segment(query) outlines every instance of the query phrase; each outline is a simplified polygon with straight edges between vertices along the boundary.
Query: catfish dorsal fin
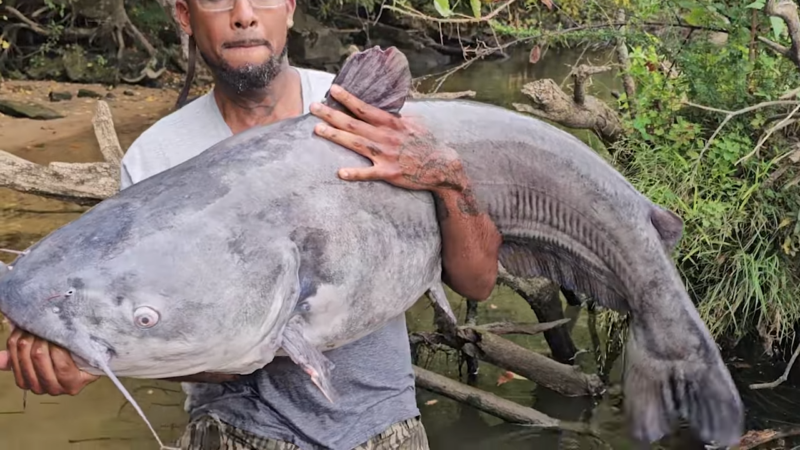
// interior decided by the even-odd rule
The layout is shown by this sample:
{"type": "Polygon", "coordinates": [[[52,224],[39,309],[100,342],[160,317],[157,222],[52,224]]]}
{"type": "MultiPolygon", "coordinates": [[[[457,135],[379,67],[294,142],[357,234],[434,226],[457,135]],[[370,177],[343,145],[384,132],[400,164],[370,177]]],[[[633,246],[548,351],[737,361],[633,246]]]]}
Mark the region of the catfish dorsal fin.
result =
{"type": "MultiPolygon", "coordinates": [[[[395,47],[390,47],[383,51],[378,45],[363,51],[357,52],[348,57],[343,66],[334,79],[332,84],[338,85],[357,98],[368,104],[388,112],[397,114],[403,106],[411,90],[412,77],[410,71],[408,61],[404,54],[395,47]]],[[[344,112],[348,112],[344,105],[332,98],[329,91],[324,100],[326,105],[344,112]]]]}

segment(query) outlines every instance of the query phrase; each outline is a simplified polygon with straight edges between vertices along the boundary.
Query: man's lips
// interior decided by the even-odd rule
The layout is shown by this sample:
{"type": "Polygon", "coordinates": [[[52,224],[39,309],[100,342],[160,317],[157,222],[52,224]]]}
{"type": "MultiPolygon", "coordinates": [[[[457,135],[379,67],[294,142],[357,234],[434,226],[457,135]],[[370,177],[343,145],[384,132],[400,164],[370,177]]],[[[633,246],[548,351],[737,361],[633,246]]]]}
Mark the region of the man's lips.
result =
{"type": "Polygon", "coordinates": [[[269,42],[265,40],[242,40],[230,42],[223,44],[223,48],[227,49],[234,48],[248,48],[261,46],[265,46],[271,49],[271,46],[269,42]]]}

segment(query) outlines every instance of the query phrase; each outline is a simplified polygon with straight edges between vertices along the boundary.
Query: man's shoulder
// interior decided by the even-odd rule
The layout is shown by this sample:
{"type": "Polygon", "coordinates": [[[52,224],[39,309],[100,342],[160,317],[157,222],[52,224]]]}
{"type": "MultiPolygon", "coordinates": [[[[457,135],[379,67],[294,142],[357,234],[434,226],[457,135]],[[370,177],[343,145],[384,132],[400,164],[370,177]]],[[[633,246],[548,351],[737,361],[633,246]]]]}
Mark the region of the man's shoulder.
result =
{"type": "Polygon", "coordinates": [[[226,132],[219,120],[214,117],[215,112],[209,103],[214,101],[210,92],[199,97],[190,103],[160,119],[143,132],[129,147],[122,160],[123,168],[128,171],[132,182],[137,182],[151,175],[164,170],[201,152],[226,136],[226,132]]]}
{"type": "Polygon", "coordinates": [[[213,118],[213,112],[209,106],[208,102],[213,100],[210,92],[197,98],[179,109],[168,114],[157,121],[142,133],[134,142],[132,146],[140,146],[144,143],[147,147],[167,145],[166,141],[186,135],[192,135],[196,131],[207,131],[208,124],[213,118]]]}
{"type": "Polygon", "coordinates": [[[323,85],[327,84],[329,87],[335,76],[335,74],[315,69],[310,68],[296,67],[295,68],[301,75],[306,77],[312,84],[317,85],[323,85]]]}

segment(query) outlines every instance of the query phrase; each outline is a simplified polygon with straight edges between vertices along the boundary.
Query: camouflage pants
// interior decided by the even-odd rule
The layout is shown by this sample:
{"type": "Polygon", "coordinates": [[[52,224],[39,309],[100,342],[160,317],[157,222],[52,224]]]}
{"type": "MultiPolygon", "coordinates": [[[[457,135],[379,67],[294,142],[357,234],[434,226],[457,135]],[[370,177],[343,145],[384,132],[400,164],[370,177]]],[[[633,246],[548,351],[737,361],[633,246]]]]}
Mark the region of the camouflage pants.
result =
{"type": "MultiPolygon", "coordinates": [[[[286,442],[260,437],[234,427],[209,416],[202,416],[189,424],[176,446],[184,450],[300,450],[296,445],[286,442]]],[[[429,450],[428,442],[425,430],[419,417],[394,424],[384,431],[376,435],[366,442],[354,448],[353,450],[429,450]]]]}

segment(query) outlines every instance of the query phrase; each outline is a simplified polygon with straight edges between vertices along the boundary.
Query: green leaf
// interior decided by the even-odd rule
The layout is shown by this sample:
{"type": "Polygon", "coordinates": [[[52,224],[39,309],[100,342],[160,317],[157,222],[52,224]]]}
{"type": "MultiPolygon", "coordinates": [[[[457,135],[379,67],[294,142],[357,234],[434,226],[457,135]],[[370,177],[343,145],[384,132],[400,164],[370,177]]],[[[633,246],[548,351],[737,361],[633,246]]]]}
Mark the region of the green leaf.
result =
{"type": "Polygon", "coordinates": [[[763,0],[757,0],[753,2],[744,7],[746,8],[753,9],[762,9],[765,5],[765,1],[763,0]]]}
{"type": "Polygon", "coordinates": [[[445,17],[449,17],[452,13],[451,8],[450,10],[449,0],[434,0],[434,6],[437,11],[441,16],[445,17]]]}
{"type": "Polygon", "coordinates": [[[786,25],[784,21],[780,18],[774,16],[770,16],[770,22],[772,27],[773,35],[775,39],[779,39],[782,34],[786,29],[786,25]]]}
{"type": "Polygon", "coordinates": [[[481,17],[481,0],[470,0],[470,4],[472,9],[473,15],[476,19],[480,19],[481,17]]]}

